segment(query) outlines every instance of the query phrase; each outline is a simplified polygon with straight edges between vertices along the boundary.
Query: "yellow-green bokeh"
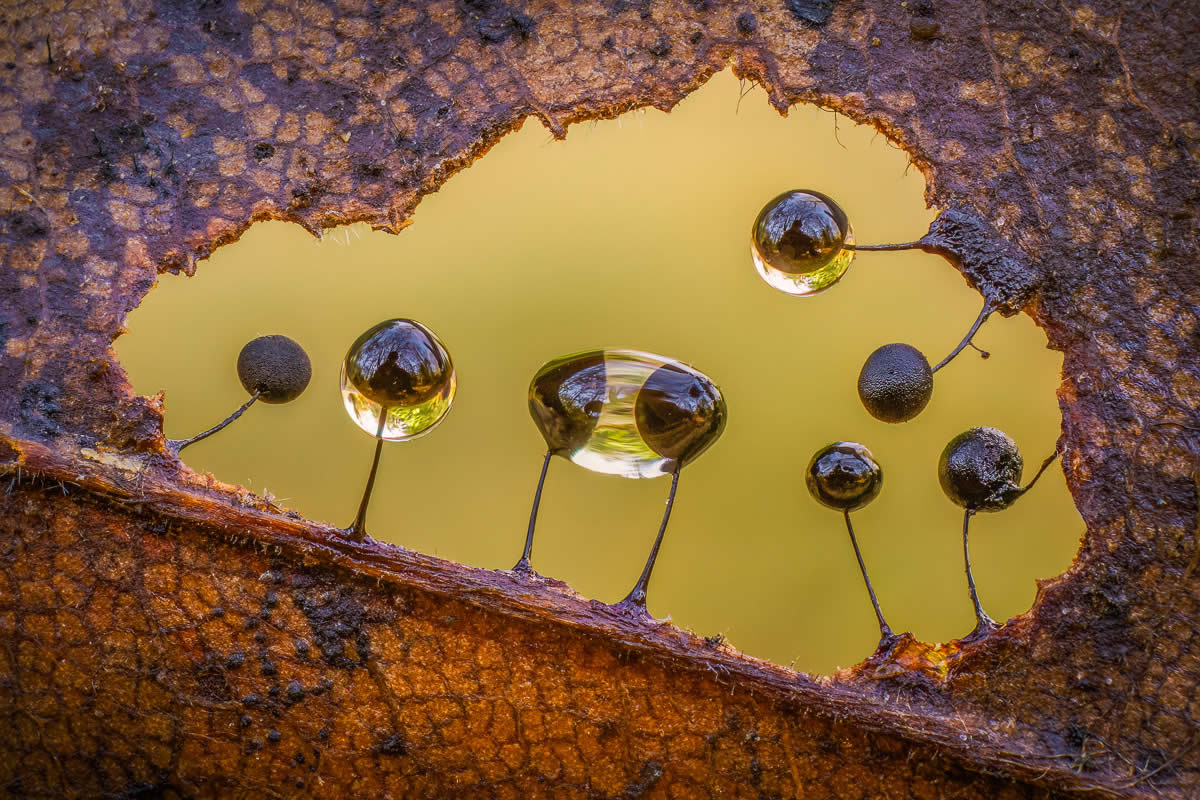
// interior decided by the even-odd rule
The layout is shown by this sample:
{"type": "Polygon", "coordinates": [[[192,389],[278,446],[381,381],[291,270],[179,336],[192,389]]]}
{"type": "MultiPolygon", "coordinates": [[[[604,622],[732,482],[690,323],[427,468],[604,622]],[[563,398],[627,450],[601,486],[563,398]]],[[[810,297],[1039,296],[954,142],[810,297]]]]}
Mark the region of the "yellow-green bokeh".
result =
{"type": "MultiPolygon", "coordinates": [[[[807,496],[802,473],[813,451],[835,439],[858,440],[871,448],[886,473],[881,497],[854,517],[863,551],[891,625],[932,641],[963,635],[974,625],[961,565],[961,511],[942,496],[935,475],[937,455],[950,437],[975,424],[1006,430],[1024,451],[1028,475],[1053,447],[1061,425],[1055,394],[1062,360],[1027,316],[991,319],[976,340],[994,355],[986,362],[969,350],[937,376],[932,404],[910,424],[889,425],[870,419],[856,398],[855,381],[866,355],[885,342],[908,341],[936,362],[957,343],[978,312],[982,300],[943,259],[918,252],[860,253],[841,284],[812,298],[791,298],[764,285],[751,263],[747,235],[760,206],[787,188],[813,188],[835,197],[849,214],[859,243],[906,241],[922,236],[935,212],[924,207],[922,177],[881,135],[832,115],[805,105],[781,119],[757,90],[740,101],[738,80],[723,72],[668,114],[651,110],[574,128],[562,143],[531,121],[421,204],[410,227],[396,237],[357,227],[331,231],[319,242],[294,224],[262,223],[200,265],[195,278],[165,276],[130,319],[116,347],[139,393],[166,390],[166,434],[181,439],[217,422],[246,398],[233,370],[238,350],[253,336],[280,332],[301,341],[313,359],[313,385],[290,406],[256,406],[227,431],[184,451],[192,468],[250,488],[315,519],[348,525],[364,484],[374,442],[346,417],[338,390],[339,360],[360,332],[387,317],[412,317],[444,339],[459,373],[457,404],[437,431],[415,442],[386,445],[368,525],[372,536],[455,561],[487,568],[509,568],[518,557],[544,446],[526,411],[528,380],[545,360],[601,346],[635,348],[677,357],[715,378],[729,402],[729,422],[722,440],[684,472],[672,522],[650,590],[650,610],[705,635],[722,633],[747,653],[817,673],[856,662],[873,650],[878,632],[840,517],[807,496]]],[[[535,567],[604,602],[623,598],[639,572],[656,530],[669,482],[602,476],[555,458],[547,482],[534,557],[535,567]]],[[[1036,489],[1007,512],[976,517],[971,549],[984,606],[1001,620],[1029,608],[1038,578],[1058,574],[1072,559],[1083,527],[1056,466],[1036,489]]]]}

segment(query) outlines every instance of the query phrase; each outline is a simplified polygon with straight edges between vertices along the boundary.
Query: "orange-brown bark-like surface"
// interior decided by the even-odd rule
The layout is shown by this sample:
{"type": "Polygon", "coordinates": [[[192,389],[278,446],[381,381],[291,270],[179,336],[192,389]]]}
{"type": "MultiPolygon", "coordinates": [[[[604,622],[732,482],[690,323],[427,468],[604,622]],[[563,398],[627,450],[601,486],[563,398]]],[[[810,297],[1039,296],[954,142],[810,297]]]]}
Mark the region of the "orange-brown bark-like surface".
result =
{"type": "Polygon", "coordinates": [[[750,4],[685,1],[380,3],[369,0],[45,2],[5,3],[0,22],[0,467],[8,483],[0,508],[0,793],[13,797],[387,796],[402,797],[1036,797],[1070,793],[1187,798],[1200,793],[1200,584],[1195,443],[1200,395],[1200,276],[1198,264],[1200,10],[1191,0],[1068,3],[800,0],[750,4]],[[818,681],[578,597],[560,584],[467,568],[375,543],[358,543],[234,488],[195,476],[165,451],[160,405],[134,395],[109,346],[160,270],[184,270],[260,218],[289,218],[314,230],[352,220],[398,230],[421,198],[531,113],[560,135],[568,123],[648,104],[666,108],[727,63],[763,84],[777,106],[813,100],[880,128],[911,152],[941,213],[927,241],[1008,312],[1030,312],[1064,354],[1062,454],[1069,484],[1088,528],[1076,565],[1043,587],[1033,610],[977,644],[933,647],[909,640],[830,680],[818,681]]]}

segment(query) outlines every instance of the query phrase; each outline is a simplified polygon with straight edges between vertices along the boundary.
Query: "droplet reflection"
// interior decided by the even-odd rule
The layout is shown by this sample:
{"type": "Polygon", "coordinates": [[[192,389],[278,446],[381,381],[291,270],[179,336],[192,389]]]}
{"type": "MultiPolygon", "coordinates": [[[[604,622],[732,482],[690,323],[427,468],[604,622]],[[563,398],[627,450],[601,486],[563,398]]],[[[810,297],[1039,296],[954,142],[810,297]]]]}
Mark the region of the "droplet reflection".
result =
{"type": "Polygon", "coordinates": [[[854,251],[845,247],[854,243],[853,233],[847,215],[832,199],[821,193],[809,190],[795,190],[781,194],[768,203],[759,214],[752,227],[751,254],[760,276],[772,287],[795,296],[805,296],[818,293],[832,286],[841,279],[854,257],[854,251]]]}

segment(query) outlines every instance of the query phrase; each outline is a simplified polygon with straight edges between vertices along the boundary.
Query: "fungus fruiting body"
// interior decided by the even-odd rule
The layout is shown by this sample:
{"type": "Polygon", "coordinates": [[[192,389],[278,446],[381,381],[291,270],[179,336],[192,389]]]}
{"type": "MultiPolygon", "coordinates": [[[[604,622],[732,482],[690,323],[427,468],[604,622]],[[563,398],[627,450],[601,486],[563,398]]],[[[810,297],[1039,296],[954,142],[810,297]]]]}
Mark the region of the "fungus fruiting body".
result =
{"type": "Polygon", "coordinates": [[[983,611],[973,577],[968,544],[969,522],[977,512],[995,512],[1007,509],[1033,486],[1057,456],[1053,454],[1045,460],[1030,483],[1022,488],[1019,483],[1023,469],[1023,459],[1014,441],[1002,431],[989,427],[975,427],[955,436],[945,447],[939,459],[938,476],[943,491],[950,500],[964,509],[962,534],[964,563],[969,593],[976,617],[976,627],[966,638],[970,640],[982,637],[998,627],[997,623],[983,611]]]}
{"type": "Polygon", "coordinates": [[[297,342],[283,335],[269,335],[256,338],[244,345],[238,356],[236,367],[239,380],[251,397],[222,422],[186,440],[170,440],[167,445],[176,454],[186,447],[213,435],[235,421],[257,401],[273,404],[290,403],[302,394],[311,379],[311,362],[306,352],[297,342]]]}
{"type": "Polygon", "coordinates": [[[672,475],[672,484],[661,526],[642,575],[621,605],[644,611],[647,586],[669,520],[681,469],[696,459],[720,437],[727,415],[725,400],[716,385],[706,375],[673,359],[633,350],[593,350],[552,360],[539,369],[530,384],[529,411],[547,445],[522,555],[514,570],[530,573],[534,530],[543,486],[551,456],[558,455],[589,470],[631,478],[645,478],[672,475]]]}
{"type": "Polygon", "coordinates": [[[408,319],[392,319],[380,323],[365,332],[352,344],[343,362],[340,381],[344,407],[357,426],[377,440],[367,484],[355,518],[347,530],[354,538],[364,538],[367,509],[373,488],[383,441],[410,441],[428,433],[441,423],[450,409],[456,392],[456,375],[449,353],[435,334],[422,324],[408,319]]]}
{"type": "Polygon", "coordinates": [[[866,447],[856,442],[838,441],[818,450],[811,459],[805,473],[806,486],[813,498],[823,505],[842,512],[855,555],[875,613],[880,631],[880,647],[884,647],[895,639],[895,635],[885,620],[867,572],[850,518],[850,512],[864,507],[876,498],[882,489],[883,479],[882,469],[866,447]]]}

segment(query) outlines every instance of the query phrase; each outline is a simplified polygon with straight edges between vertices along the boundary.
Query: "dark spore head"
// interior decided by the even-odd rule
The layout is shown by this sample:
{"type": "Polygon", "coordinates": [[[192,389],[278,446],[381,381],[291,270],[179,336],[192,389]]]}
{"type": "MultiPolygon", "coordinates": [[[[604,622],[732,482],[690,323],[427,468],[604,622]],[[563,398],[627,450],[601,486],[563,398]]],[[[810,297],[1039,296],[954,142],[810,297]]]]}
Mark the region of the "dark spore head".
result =
{"type": "Polygon", "coordinates": [[[675,460],[681,467],[694,460],[719,438],[726,424],[727,408],[724,398],[716,385],[704,375],[681,364],[667,363],[653,372],[639,390],[635,401],[634,414],[637,429],[648,446],[661,456],[675,460]]]}
{"type": "Polygon", "coordinates": [[[933,389],[933,375],[929,362],[920,351],[908,344],[894,343],[877,348],[867,359],[858,377],[858,394],[865,408],[876,419],[891,423],[905,422],[917,416],[930,401],[933,389]]]}
{"type": "Polygon", "coordinates": [[[607,375],[604,350],[596,350],[574,354],[550,361],[541,367],[531,381],[528,398],[530,414],[546,442],[549,450],[561,454],[578,449],[588,440],[598,421],[607,393],[606,385],[607,375]]]}
{"type": "Polygon", "coordinates": [[[305,350],[291,338],[280,335],[270,335],[257,338],[249,342],[242,348],[237,361],[237,371],[240,381],[248,393],[259,392],[259,399],[268,403],[287,403],[299,397],[306,388],[311,378],[311,362],[305,350]]]}
{"type": "Polygon", "coordinates": [[[883,478],[881,468],[867,448],[856,442],[840,441],[829,445],[817,451],[810,461],[806,473],[806,482],[808,490],[817,501],[826,506],[840,511],[852,511],[863,507],[871,502],[881,491],[883,478]]]}
{"type": "Polygon", "coordinates": [[[956,504],[971,511],[999,511],[1008,508],[1022,494],[1019,483],[1023,469],[1023,460],[1014,441],[1003,432],[991,427],[975,427],[956,436],[947,444],[940,457],[938,467],[939,481],[947,497],[956,504]]]}

